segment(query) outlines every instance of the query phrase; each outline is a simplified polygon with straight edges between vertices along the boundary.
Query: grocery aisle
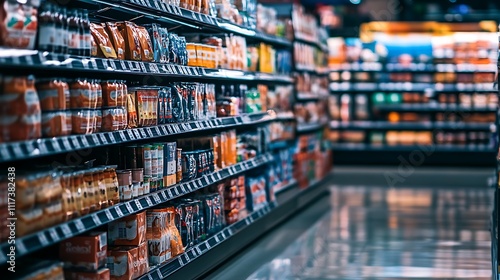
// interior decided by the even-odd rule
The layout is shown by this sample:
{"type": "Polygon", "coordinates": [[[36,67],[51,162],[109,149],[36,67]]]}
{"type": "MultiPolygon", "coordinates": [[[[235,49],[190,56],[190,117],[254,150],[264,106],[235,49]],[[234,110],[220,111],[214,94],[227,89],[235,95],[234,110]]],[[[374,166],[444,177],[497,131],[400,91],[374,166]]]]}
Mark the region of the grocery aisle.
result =
{"type": "MultiPolygon", "coordinates": [[[[380,186],[362,186],[332,185],[331,196],[319,199],[315,204],[296,214],[294,218],[256,243],[241,255],[234,258],[225,266],[211,275],[208,279],[405,279],[491,279],[490,237],[489,224],[491,191],[483,179],[475,186],[464,187],[438,186],[417,187],[413,186],[392,188],[380,186]]],[[[489,172],[474,172],[459,177],[481,176],[489,172]]],[[[430,177],[421,174],[415,176],[430,177]]]]}

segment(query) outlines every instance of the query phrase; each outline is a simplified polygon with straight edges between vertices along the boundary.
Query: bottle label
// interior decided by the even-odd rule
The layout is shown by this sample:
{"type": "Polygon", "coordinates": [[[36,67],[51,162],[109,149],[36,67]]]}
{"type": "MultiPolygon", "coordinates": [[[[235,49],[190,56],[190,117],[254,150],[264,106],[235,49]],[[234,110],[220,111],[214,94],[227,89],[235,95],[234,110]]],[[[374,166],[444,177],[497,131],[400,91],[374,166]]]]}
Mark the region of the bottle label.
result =
{"type": "Polygon", "coordinates": [[[54,44],[55,46],[55,25],[53,24],[45,24],[40,26],[39,31],[39,41],[38,46],[40,49],[49,50],[54,44]]]}

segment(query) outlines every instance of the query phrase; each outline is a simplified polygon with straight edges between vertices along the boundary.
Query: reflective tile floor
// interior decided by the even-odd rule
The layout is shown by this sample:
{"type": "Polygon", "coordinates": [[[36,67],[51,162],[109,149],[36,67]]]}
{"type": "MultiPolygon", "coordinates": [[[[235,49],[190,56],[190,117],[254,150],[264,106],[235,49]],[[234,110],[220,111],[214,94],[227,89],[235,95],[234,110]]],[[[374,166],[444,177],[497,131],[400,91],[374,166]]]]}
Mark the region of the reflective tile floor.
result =
{"type": "Polygon", "coordinates": [[[255,244],[248,250],[207,279],[249,279],[254,280],[289,279],[472,279],[491,279],[489,218],[491,211],[492,191],[487,188],[393,188],[353,186],[332,186],[330,197],[325,197],[255,244]]]}

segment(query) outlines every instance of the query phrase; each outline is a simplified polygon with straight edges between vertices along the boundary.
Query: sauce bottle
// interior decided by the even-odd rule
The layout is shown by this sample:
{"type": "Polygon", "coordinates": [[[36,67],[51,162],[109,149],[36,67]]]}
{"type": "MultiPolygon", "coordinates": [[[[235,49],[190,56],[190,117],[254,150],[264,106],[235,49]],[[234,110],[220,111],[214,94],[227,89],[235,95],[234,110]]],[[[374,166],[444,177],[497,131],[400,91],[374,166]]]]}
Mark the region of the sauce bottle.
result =
{"type": "Polygon", "coordinates": [[[83,13],[82,26],[84,34],[84,38],[83,39],[84,42],[83,47],[83,56],[89,57],[91,54],[91,41],[90,24],[89,15],[87,10],[84,10],[83,13]]]}
{"type": "Polygon", "coordinates": [[[78,16],[77,14],[78,22],[78,27],[79,45],[79,49],[78,54],[80,55],[84,55],[86,43],[85,42],[84,22],[83,16],[83,12],[78,11],[78,16]]]}
{"type": "Polygon", "coordinates": [[[68,52],[68,46],[69,40],[68,29],[67,10],[67,9],[63,7],[61,10],[62,24],[62,26],[59,32],[61,40],[61,53],[67,54],[68,52]]]}
{"type": "Polygon", "coordinates": [[[39,16],[39,26],[38,45],[38,49],[44,51],[55,51],[55,41],[56,33],[55,20],[53,12],[53,5],[49,2],[45,2],[42,8],[42,10],[39,16]]]}
{"type": "Polygon", "coordinates": [[[63,53],[64,44],[64,40],[62,36],[64,35],[64,31],[63,16],[61,9],[57,7],[54,8],[55,28],[55,35],[56,33],[55,42],[55,47],[54,51],[57,53],[63,53]]]}
{"type": "Polygon", "coordinates": [[[78,11],[74,10],[69,14],[71,14],[68,18],[67,23],[68,21],[68,36],[69,40],[68,49],[68,53],[72,55],[78,55],[80,50],[80,43],[79,28],[79,24],[78,11]]]}

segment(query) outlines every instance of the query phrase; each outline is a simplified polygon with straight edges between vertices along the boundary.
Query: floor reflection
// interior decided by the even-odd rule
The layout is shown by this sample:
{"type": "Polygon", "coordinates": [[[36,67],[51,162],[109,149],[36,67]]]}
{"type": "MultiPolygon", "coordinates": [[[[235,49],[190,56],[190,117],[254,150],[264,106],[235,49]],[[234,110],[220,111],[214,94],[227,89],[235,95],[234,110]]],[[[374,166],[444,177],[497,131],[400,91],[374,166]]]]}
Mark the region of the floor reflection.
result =
{"type": "Polygon", "coordinates": [[[248,279],[394,279],[491,279],[490,243],[489,220],[492,191],[483,189],[393,189],[369,187],[342,187],[332,187],[331,203],[333,208],[317,223],[286,248],[283,253],[251,275],[248,279]]]}

